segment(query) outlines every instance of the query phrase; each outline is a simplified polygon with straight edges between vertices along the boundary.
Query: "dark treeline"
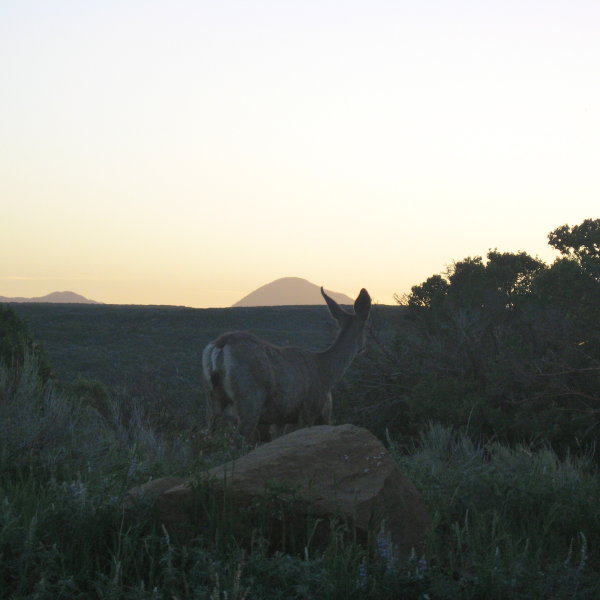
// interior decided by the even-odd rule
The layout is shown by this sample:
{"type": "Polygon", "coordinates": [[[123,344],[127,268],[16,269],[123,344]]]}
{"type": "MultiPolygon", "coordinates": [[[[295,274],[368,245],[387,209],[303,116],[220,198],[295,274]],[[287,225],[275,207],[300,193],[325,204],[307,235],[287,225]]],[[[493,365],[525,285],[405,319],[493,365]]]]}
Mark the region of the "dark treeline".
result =
{"type": "Polygon", "coordinates": [[[589,219],[576,226],[562,226],[549,233],[549,244],[561,253],[551,266],[525,252],[507,253],[491,249],[485,259],[478,256],[453,263],[444,275],[433,275],[398,300],[406,309],[393,344],[377,344],[377,331],[367,357],[357,365],[344,410],[356,414],[362,423],[378,430],[414,436],[430,421],[453,426],[476,438],[493,439],[509,443],[538,441],[551,444],[556,450],[590,450],[600,432],[600,219],[589,219]]]}

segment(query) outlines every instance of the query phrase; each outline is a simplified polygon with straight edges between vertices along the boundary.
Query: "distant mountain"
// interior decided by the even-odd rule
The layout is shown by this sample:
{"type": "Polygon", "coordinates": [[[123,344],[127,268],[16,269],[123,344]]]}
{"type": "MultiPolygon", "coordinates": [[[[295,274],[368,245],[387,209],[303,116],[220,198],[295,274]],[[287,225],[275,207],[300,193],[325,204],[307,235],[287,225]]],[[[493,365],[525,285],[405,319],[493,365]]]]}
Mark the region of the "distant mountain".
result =
{"type": "Polygon", "coordinates": [[[72,303],[95,304],[101,304],[98,302],[85,298],[85,297],[70,291],[65,291],[61,292],[53,292],[45,296],[29,298],[19,297],[12,297],[12,298],[0,296],[0,303],[72,303]]]}
{"type": "MultiPolygon", "coordinates": [[[[299,305],[317,305],[325,303],[320,291],[320,287],[304,279],[296,277],[285,277],[274,281],[259,288],[244,297],[233,305],[233,307],[266,306],[299,305]]],[[[354,300],[344,294],[329,291],[325,290],[328,295],[340,304],[353,305],[354,300]]]]}

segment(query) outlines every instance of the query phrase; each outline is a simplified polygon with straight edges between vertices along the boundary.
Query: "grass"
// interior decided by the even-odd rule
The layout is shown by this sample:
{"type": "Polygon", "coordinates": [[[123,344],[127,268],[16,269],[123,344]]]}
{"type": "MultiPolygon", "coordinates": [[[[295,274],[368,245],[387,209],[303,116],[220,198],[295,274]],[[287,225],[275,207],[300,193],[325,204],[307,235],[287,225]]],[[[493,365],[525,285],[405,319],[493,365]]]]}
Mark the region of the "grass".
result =
{"type": "MultiPolygon", "coordinates": [[[[183,422],[188,421],[201,394],[201,371],[200,360],[202,349],[208,342],[227,330],[248,330],[276,344],[300,346],[309,349],[320,350],[326,348],[335,338],[335,325],[325,306],[259,307],[216,309],[194,309],[181,307],[56,304],[21,303],[10,305],[28,325],[35,338],[43,343],[55,372],[55,377],[67,384],[78,378],[102,382],[111,392],[129,398],[136,396],[171,408],[171,413],[178,411],[183,422]]],[[[402,307],[374,306],[373,321],[391,330],[402,307]]]]}
{"type": "Polygon", "coordinates": [[[597,509],[600,492],[600,483],[595,463],[585,457],[560,459],[548,448],[533,449],[526,446],[509,448],[496,443],[479,446],[464,436],[455,435],[447,428],[433,425],[424,433],[418,445],[411,454],[401,453],[392,442],[400,464],[425,494],[434,513],[435,528],[428,547],[430,562],[447,575],[454,574],[452,581],[443,576],[442,588],[453,592],[445,596],[438,591],[436,597],[537,598],[593,598],[600,590],[598,539],[600,535],[600,514],[597,509]]]}
{"type": "MultiPolygon", "coordinates": [[[[240,516],[207,501],[203,517],[208,525],[193,539],[181,544],[153,522],[151,511],[141,505],[133,516],[122,509],[125,490],[152,477],[170,474],[195,476],[208,465],[209,455],[195,463],[192,457],[193,435],[180,437],[177,447],[139,417],[123,422],[105,417],[49,386],[40,386],[33,369],[25,368],[17,374],[1,369],[2,465],[0,491],[0,576],[6,584],[0,594],[6,598],[266,598],[596,598],[600,589],[598,545],[600,483],[593,463],[584,457],[559,459],[549,449],[507,448],[498,444],[480,445],[443,427],[432,425],[409,451],[392,438],[388,443],[398,462],[420,488],[432,511],[434,523],[425,556],[400,561],[382,537],[378,552],[370,556],[359,546],[345,540],[341,525],[333,523],[329,544],[323,549],[312,549],[308,538],[295,540],[296,552],[273,549],[258,519],[244,530],[231,525],[240,516]],[[50,415],[55,420],[51,429],[44,425],[50,415]],[[24,444],[21,432],[31,431],[24,444]]],[[[227,459],[227,448],[221,448],[220,460],[227,459]]]]}

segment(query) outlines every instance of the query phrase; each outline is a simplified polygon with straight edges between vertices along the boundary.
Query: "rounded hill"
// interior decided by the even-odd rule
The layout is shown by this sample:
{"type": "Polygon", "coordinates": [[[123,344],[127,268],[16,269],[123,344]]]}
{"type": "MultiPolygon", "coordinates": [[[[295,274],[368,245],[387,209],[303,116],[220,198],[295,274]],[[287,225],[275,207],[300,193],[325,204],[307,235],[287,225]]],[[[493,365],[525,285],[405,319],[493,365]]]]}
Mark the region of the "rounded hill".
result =
{"type": "MultiPolygon", "coordinates": [[[[324,301],[320,291],[320,287],[302,278],[296,277],[285,277],[274,281],[258,288],[231,306],[236,307],[267,306],[308,305],[321,305],[324,301]]],[[[352,305],[354,301],[345,294],[325,290],[328,295],[341,305],[352,305]]]]}

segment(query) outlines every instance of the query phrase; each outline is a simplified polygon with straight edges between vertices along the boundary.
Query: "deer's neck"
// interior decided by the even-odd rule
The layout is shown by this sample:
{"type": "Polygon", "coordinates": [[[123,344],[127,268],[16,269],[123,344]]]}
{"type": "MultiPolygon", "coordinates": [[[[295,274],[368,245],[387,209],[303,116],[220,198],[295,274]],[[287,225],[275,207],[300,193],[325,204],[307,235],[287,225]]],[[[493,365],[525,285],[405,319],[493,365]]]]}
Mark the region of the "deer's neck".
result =
{"type": "Polygon", "coordinates": [[[330,388],[341,379],[345,372],[352,362],[357,353],[357,333],[349,329],[341,331],[332,345],[326,350],[318,354],[319,367],[322,381],[330,388]]]}

